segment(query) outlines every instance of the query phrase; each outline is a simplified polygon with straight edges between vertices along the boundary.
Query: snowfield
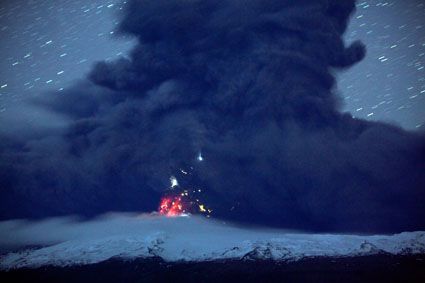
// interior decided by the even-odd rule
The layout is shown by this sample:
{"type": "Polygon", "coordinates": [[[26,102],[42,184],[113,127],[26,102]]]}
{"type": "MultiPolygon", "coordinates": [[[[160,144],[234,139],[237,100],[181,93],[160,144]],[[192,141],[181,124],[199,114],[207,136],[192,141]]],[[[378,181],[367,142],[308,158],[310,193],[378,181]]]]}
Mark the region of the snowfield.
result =
{"type": "Polygon", "coordinates": [[[157,257],[169,262],[184,261],[207,261],[233,259],[251,260],[264,259],[280,261],[295,261],[309,257],[351,257],[384,253],[397,255],[425,253],[425,232],[409,232],[393,235],[355,235],[309,234],[292,231],[259,229],[238,227],[228,224],[200,217],[182,217],[170,218],[154,215],[109,214],[94,220],[83,222],[70,218],[56,218],[38,222],[30,222],[21,220],[0,222],[0,246],[3,254],[0,258],[0,269],[5,270],[21,268],[35,268],[48,265],[60,266],[81,265],[97,263],[113,258],[131,259],[157,257]]]}

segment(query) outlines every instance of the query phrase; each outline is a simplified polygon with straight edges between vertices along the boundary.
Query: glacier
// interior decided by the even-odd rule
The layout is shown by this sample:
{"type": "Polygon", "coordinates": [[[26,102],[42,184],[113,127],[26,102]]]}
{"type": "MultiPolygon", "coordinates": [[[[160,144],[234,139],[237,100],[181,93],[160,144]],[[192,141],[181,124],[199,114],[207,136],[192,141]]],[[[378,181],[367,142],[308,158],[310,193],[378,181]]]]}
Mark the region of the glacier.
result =
{"type": "Polygon", "coordinates": [[[390,235],[354,235],[332,234],[315,234],[296,231],[271,229],[256,227],[245,227],[197,216],[173,217],[166,217],[154,214],[114,214],[106,215],[87,221],[80,221],[73,217],[54,218],[36,222],[21,220],[15,220],[0,222],[0,270],[7,270],[25,268],[36,268],[44,266],[61,266],[84,265],[98,263],[111,259],[159,258],[168,262],[191,262],[225,260],[259,260],[292,261],[315,257],[353,257],[380,254],[402,255],[425,254],[425,231],[407,232],[390,235]]]}

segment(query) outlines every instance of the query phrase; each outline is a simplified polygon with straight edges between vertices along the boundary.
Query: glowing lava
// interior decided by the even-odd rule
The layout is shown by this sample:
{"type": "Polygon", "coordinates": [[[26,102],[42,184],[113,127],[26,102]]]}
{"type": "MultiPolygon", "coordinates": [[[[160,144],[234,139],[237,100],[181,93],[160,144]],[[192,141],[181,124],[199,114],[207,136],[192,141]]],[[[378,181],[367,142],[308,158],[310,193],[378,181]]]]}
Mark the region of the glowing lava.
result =
{"type": "Polygon", "coordinates": [[[169,217],[174,217],[179,216],[185,213],[186,212],[183,206],[182,198],[178,197],[163,197],[161,200],[159,208],[159,213],[162,215],[169,217]]]}

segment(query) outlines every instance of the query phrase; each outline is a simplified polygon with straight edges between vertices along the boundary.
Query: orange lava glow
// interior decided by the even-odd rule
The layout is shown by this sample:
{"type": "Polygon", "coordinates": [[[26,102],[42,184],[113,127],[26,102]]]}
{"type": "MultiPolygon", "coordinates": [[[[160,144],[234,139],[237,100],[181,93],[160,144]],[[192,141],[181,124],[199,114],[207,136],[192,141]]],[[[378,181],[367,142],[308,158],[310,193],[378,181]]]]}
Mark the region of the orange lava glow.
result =
{"type": "Polygon", "coordinates": [[[185,212],[182,201],[180,197],[163,197],[161,200],[159,208],[159,213],[162,215],[169,217],[175,217],[185,213],[185,212]]]}

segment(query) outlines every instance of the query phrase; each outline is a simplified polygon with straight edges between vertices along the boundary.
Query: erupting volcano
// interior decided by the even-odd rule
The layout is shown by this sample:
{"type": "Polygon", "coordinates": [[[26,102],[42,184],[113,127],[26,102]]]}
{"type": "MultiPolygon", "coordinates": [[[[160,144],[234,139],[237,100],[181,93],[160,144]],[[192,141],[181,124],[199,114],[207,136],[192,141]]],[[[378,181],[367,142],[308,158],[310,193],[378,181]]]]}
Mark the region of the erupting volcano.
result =
{"type": "MultiPolygon", "coordinates": [[[[212,210],[204,204],[197,198],[190,195],[188,190],[185,190],[177,196],[169,195],[162,197],[158,209],[159,214],[164,216],[171,217],[181,216],[189,214],[200,214],[205,216],[210,217],[212,210]]],[[[193,191],[194,193],[197,191],[193,191]]]]}
{"type": "Polygon", "coordinates": [[[169,217],[174,217],[179,216],[185,213],[186,213],[181,197],[172,197],[168,196],[162,198],[160,204],[159,209],[159,213],[162,215],[169,217]]]}

